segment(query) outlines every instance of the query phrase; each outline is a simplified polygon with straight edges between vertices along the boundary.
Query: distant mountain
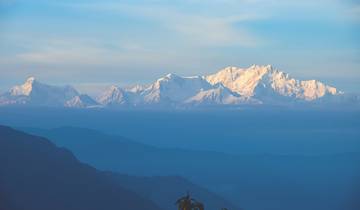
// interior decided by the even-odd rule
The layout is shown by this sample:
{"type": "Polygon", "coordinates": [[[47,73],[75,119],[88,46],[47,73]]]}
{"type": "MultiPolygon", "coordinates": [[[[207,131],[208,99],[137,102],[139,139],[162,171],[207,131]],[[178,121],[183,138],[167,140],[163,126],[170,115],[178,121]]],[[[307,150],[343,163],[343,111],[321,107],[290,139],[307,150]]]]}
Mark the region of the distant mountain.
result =
{"type": "Polygon", "coordinates": [[[207,90],[203,90],[199,91],[196,95],[189,98],[185,101],[186,104],[193,105],[227,105],[248,104],[261,104],[262,102],[256,99],[253,99],[249,97],[245,97],[233,92],[222,84],[223,83],[216,83],[213,88],[207,90]]]}
{"type": "Polygon", "coordinates": [[[94,107],[98,106],[98,103],[93,99],[89,96],[85,94],[80,94],[82,95],[77,95],[75,96],[71,99],[65,102],[64,105],[65,107],[78,108],[83,108],[94,107]]]}
{"type": "Polygon", "coordinates": [[[23,105],[38,106],[67,107],[75,107],[80,108],[97,105],[97,102],[88,96],[79,94],[73,87],[69,86],[55,86],[44,84],[38,81],[33,77],[29,77],[24,84],[16,86],[12,88],[7,92],[1,95],[0,96],[0,105],[23,105]]]}
{"type": "Polygon", "coordinates": [[[310,105],[314,104],[319,105],[359,105],[360,101],[359,97],[350,99],[347,95],[333,87],[316,80],[307,80],[303,81],[293,78],[288,74],[278,70],[269,65],[265,66],[254,65],[248,68],[228,67],[210,75],[202,76],[183,77],[175,74],[169,74],[148,85],[137,85],[130,87],[121,87],[112,85],[94,100],[86,95],[81,95],[73,88],[69,86],[62,87],[58,87],[47,85],[40,83],[33,78],[29,78],[23,85],[14,87],[9,91],[0,97],[0,105],[25,104],[47,106],[55,106],[76,107],[80,108],[89,107],[93,107],[99,104],[103,107],[122,108],[182,108],[210,106],[219,106],[264,105],[287,105],[306,104],[310,105]]]}
{"type": "Polygon", "coordinates": [[[116,182],[109,179],[107,175],[87,165],[81,163],[67,150],[57,147],[44,138],[30,135],[14,130],[8,127],[0,126],[0,209],[3,210],[66,210],[97,210],[101,209],[114,210],[122,209],[127,210],[157,210],[161,209],[151,201],[127,189],[122,187],[116,182]]]}
{"type": "Polygon", "coordinates": [[[115,106],[124,105],[127,101],[128,96],[124,95],[127,93],[120,88],[114,85],[111,86],[97,98],[97,101],[101,104],[105,105],[106,106],[115,106]]]}
{"type": "Polygon", "coordinates": [[[226,68],[212,75],[206,76],[207,81],[212,84],[216,84],[221,83],[226,87],[244,97],[252,97],[263,100],[270,96],[270,97],[281,96],[303,100],[310,101],[329,95],[337,95],[342,94],[335,88],[324,84],[315,80],[301,81],[290,77],[290,75],[275,69],[271,66],[262,66],[254,65],[246,69],[231,67],[226,68]]]}
{"type": "Polygon", "coordinates": [[[255,105],[259,104],[276,105],[284,105],[299,102],[314,102],[324,98],[342,96],[343,93],[332,87],[315,80],[301,81],[290,77],[290,75],[275,69],[271,66],[262,66],[254,65],[245,69],[234,67],[227,67],[212,75],[204,76],[183,77],[173,74],[169,74],[157,80],[153,83],[147,86],[143,86],[135,91],[129,89],[111,86],[100,98],[98,102],[104,105],[115,104],[119,107],[134,106],[150,106],[183,107],[225,105],[255,105]]]}
{"type": "Polygon", "coordinates": [[[181,77],[177,75],[173,74],[169,74],[164,77],[159,79],[141,92],[141,96],[143,100],[143,103],[148,104],[160,104],[164,103],[169,104],[180,104],[189,98],[204,90],[208,90],[213,87],[201,77],[181,77]]]}

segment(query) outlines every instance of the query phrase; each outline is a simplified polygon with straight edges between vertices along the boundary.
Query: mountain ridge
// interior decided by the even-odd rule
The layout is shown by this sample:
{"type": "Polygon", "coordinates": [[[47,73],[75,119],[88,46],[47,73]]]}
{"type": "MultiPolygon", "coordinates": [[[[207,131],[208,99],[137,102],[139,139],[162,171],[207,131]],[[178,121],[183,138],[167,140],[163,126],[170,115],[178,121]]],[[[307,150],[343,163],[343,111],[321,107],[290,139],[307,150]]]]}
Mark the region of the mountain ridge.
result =
{"type": "Polygon", "coordinates": [[[0,105],[26,105],[59,106],[80,108],[101,107],[124,108],[151,108],[162,107],[175,108],[213,106],[238,106],[249,105],[253,106],[262,105],[291,105],[299,103],[304,104],[322,103],[326,104],[338,102],[338,104],[351,102],[355,104],[359,103],[356,97],[352,97],[351,100],[344,96],[344,92],[340,91],[333,87],[316,80],[299,80],[292,77],[288,74],[272,67],[271,65],[262,66],[258,65],[253,65],[247,68],[227,67],[210,75],[185,77],[171,73],[166,75],[147,85],[135,85],[131,87],[121,87],[113,84],[94,99],[85,94],[81,94],[74,88],[70,86],[53,86],[44,84],[39,82],[33,77],[29,77],[24,84],[13,87],[7,93],[0,95],[0,105]]]}

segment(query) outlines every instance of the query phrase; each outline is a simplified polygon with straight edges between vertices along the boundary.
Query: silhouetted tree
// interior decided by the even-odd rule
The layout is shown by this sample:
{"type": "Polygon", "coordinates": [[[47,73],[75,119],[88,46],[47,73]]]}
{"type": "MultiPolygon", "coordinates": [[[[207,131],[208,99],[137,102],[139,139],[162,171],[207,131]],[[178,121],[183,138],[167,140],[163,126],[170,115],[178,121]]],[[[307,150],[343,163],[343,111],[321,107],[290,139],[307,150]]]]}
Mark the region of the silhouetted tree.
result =
{"type": "Polygon", "coordinates": [[[195,202],[192,203],[192,208],[190,209],[195,210],[204,210],[204,205],[202,203],[198,202],[193,199],[191,199],[195,202]]]}
{"type": "Polygon", "coordinates": [[[178,199],[175,204],[178,206],[178,210],[191,210],[191,199],[189,193],[187,193],[187,195],[178,199]]]}
{"type": "Polygon", "coordinates": [[[178,210],[204,210],[204,205],[201,203],[190,197],[189,193],[187,193],[187,195],[178,199],[175,204],[178,206],[178,210]]]}

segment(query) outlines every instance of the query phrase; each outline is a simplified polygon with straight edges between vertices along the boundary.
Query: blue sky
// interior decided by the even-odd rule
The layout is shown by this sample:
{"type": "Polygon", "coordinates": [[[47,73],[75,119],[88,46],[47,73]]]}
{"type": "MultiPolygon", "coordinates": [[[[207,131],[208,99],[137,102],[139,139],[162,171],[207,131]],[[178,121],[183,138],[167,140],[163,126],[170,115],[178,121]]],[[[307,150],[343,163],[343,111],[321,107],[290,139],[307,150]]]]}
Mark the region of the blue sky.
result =
{"type": "Polygon", "coordinates": [[[31,75],[45,82],[57,84],[73,84],[84,90],[113,83],[118,84],[147,83],[170,72],[185,75],[209,74],[227,66],[247,67],[252,64],[269,64],[300,79],[318,79],[349,92],[360,92],[360,1],[352,0],[231,0],[183,0],[163,1],[159,0],[149,1],[137,0],[133,1],[55,0],[0,0],[0,90],[4,90],[12,85],[23,82],[25,78],[31,75]]]}

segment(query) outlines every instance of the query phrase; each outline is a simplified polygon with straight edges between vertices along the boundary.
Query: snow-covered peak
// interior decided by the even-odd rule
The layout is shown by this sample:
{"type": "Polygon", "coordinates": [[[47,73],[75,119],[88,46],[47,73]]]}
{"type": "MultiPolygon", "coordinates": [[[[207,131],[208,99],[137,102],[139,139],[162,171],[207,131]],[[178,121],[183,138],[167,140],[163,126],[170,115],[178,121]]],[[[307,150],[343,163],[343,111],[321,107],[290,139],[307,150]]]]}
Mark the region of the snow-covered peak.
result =
{"type": "Polygon", "coordinates": [[[33,84],[34,84],[36,80],[35,77],[30,77],[28,78],[27,78],[24,84],[11,88],[10,93],[10,95],[17,96],[21,95],[28,96],[29,96],[33,89],[33,84]]]}
{"type": "Polygon", "coordinates": [[[124,91],[120,88],[118,86],[112,85],[102,94],[97,98],[97,101],[101,104],[105,105],[123,104],[125,103],[125,96],[124,91]]]}
{"type": "Polygon", "coordinates": [[[199,93],[185,101],[186,104],[197,105],[197,106],[202,105],[229,105],[250,104],[258,104],[262,103],[257,100],[255,100],[241,96],[234,92],[233,92],[224,86],[220,83],[214,85],[213,88],[206,90],[201,90],[199,93]]]}
{"type": "Polygon", "coordinates": [[[182,82],[184,78],[173,73],[170,73],[166,75],[165,76],[158,79],[154,84],[154,85],[159,86],[161,86],[161,84],[172,83],[180,83],[182,82]]]}
{"type": "Polygon", "coordinates": [[[65,107],[80,108],[93,107],[97,105],[98,105],[90,96],[83,94],[81,95],[79,95],[75,96],[71,99],[65,102],[64,105],[65,107]]]}
{"type": "Polygon", "coordinates": [[[133,85],[125,87],[123,89],[128,92],[134,93],[138,93],[142,91],[148,87],[146,85],[142,85],[136,84],[137,85],[133,85]]]}
{"type": "Polygon", "coordinates": [[[36,80],[35,77],[31,76],[32,77],[28,77],[26,80],[26,83],[31,83],[31,84],[36,80]]]}
{"type": "Polygon", "coordinates": [[[171,79],[177,78],[181,77],[174,73],[170,73],[165,76],[165,78],[171,79]]]}
{"type": "Polygon", "coordinates": [[[65,102],[65,106],[68,107],[83,107],[83,104],[81,100],[80,96],[76,96],[71,99],[65,102]]]}
{"type": "Polygon", "coordinates": [[[257,65],[253,65],[246,69],[234,67],[228,67],[214,74],[205,77],[208,82],[214,85],[215,84],[220,83],[231,90],[245,97],[254,97],[261,100],[264,97],[273,97],[277,95],[306,100],[309,101],[328,95],[334,95],[338,93],[335,88],[314,80],[304,81],[297,80],[293,78],[288,74],[275,69],[270,65],[263,66],[257,65]]]}
{"type": "Polygon", "coordinates": [[[274,71],[272,70],[276,71],[276,69],[274,69],[272,65],[268,64],[269,65],[260,65],[255,64],[251,65],[248,69],[266,69],[268,71],[274,71]]]}
{"type": "Polygon", "coordinates": [[[208,82],[214,85],[218,83],[222,83],[226,87],[235,92],[243,96],[249,97],[253,95],[253,92],[259,81],[263,76],[265,74],[271,71],[274,71],[271,65],[263,66],[256,65],[252,65],[252,66],[246,69],[234,67],[229,67],[225,68],[214,74],[205,77],[208,82]]]}
{"type": "MultiPolygon", "coordinates": [[[[264,76],[259,83],[257,89],[266,89],[266,91],[262,90],[261,93],[268,92],[274,92],[279,95],[288,97],[310,101],[320,98],[327,95],[335,95],[339,93],[336,88],[326,85],[320,81],[312,80],[307,80],[303,81],[293,78],[288,74],[277,70],[273,70],[264,76]]],[[[254,90],[254,96],[261,97],[260,91],[254,90]]]]}
{"type": "Polygon", "coordinates": [[[15,86],[9,90],[9,92],[4,95],[3,104],[27,104],[31,105],[54,106],[63,106],[65,102],[80,94],[71,86],[57,86],[49,85],[42,83],[38,82],[34,77],[29,77],[24,84],[15,86]]]}
{"type": "Polygon", "coordinates": [[[122,92],[121,91],[119,87],[115,85],[112,85],[108,87],[108,89],[104,92],[108,94],[113,94],[118,92],[122,92]]]}
{"type": "Polygon", "coordinates": [[[159,79],[142,92],[143,97],[145,103],[158,103],[163,101],[170,102],[181,102],[192,96],[196,94],[201,90],[208,89],[212,87],[204,78],[200,77],[182,77],[175,74],[169,74],[159,79]]]}

